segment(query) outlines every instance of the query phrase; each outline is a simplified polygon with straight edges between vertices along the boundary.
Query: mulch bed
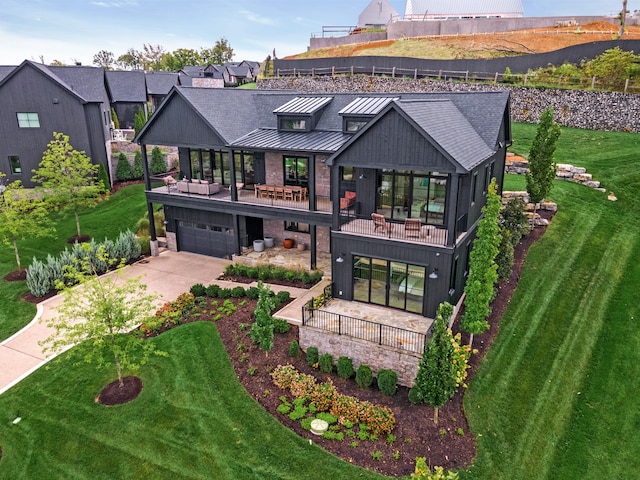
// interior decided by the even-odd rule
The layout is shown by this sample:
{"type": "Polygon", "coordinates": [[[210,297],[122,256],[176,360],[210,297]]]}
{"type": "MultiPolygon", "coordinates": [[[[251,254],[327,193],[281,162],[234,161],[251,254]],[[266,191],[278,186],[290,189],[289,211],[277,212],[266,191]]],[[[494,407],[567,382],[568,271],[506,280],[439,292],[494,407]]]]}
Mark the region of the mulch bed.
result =
{"type": "Polygon", "coordinates": [[[9,282],[22,281],[26,280],[27,270],[25,269],[19,269],[21,270],[17,270],[7,273],[3,278],[3,280],[9,282]]]}
{"type": "Polygon", "coordinates": [[[105,386],[101,392],[96,398],[96,403],[108,406],[117,405],[129,402],[136,398],[142,390],[143,384],[140,378],[133,376],[123,377],[123,384],[121,387],[118,380],[115,381],[105,386]]]}

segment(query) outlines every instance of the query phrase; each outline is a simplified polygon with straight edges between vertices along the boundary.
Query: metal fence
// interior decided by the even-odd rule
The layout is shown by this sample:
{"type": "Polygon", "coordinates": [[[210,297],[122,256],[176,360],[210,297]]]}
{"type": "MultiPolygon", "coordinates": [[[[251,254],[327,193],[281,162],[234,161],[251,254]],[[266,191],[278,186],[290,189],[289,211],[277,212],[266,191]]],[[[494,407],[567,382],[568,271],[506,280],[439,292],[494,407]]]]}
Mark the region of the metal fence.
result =
{"type": "Polygon", "coordinates": [[[380,323],[348,316],[314,308],[311,301],[302,308],[302,325],[319,329],[340,335],[344,335],[363,340],[383,346],[411,352],[421,355],[423,353],[425,344],[429,331],[426,334],[380,323]]]}

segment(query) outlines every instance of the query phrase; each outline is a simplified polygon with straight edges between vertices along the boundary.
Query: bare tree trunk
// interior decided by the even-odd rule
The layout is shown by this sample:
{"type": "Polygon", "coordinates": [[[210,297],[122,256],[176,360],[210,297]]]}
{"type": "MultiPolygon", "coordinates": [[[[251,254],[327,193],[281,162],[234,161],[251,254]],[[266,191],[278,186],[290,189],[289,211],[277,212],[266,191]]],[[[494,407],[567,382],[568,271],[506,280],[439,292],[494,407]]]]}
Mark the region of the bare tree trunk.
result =
{"type": "Polygon", "coordinates": [[[18,267],[18,271],[22,270],[21,269],[21,264],[16,239],[13,239],[13,241],[14,251],[18,267]]]}
{"type": "Polygon", "coordinates": [[[469,346],[472,347],[474,336],[474,335],[472,332],[470,335],[469,346]]]}
{"type": "Polygon", "coordinates": [[[435,424],[438,425],[438,419],[439,409],[438,407],[434,407],[434,417],[433,419],[435,424]]]}
{"type": "Polygon", "coordinates": [[[622,39],[624,33],[625,27],[626,18],[627,6],[627,0],[623,0],[623,5],[622,10],[620,16],[620,27],[618,39],[622,39]]]}
{"type": "Polygon", "coordinates": [[[117,355],[114,355],[115,359],[116,366],[119,384],[120,388],[124,386],[122,371],[119,359],[117,355]]]}
{"type": "Polygon", "coordinates": [[[79,218],[77,210],[73,213],[75,214],[75,218],[77,230],[77,234],[79,238],[81,234],[80,227],[79,218]]]}

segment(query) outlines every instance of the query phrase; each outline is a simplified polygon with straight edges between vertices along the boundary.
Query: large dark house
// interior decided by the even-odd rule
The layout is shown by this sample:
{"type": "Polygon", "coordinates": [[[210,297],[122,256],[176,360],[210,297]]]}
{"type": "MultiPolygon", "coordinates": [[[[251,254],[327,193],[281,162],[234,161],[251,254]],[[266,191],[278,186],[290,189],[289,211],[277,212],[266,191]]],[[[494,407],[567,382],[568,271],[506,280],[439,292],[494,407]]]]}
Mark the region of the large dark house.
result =
{"type": "Polygon", "coordinates": [[[70,136],[70,142],[76,150],[83,150],[96,163],[102,163],[108,171],[107,143],[110,139],[111,117],[109,100],[105,86],[103,68],[77,66],[71,67],[57,67],[47,66],[27,60],[20,65],[0,72],[4,77],[0,79],[0,171],[7,174],[9,181],[21,180],[25,186],[31,187],[32,170],[37,168],[54,132],[60,132],[70,136]]]}
{"type": "Polygon", "coordinates": [[[119,122],[120,129],[133,129],[135,124],[135,115],[141,110],[147,117],[147,89],[145,76],[145,72],[141,70],[123,71],[115,71],[105,70],[105,77],[112,108],[116,112],[119,122]]]}
{"type": "Polygon", "coordinates": [[[150,211],[161,204],[164,208],[169,248],[222,257],[238,254],[255,240],[273,237],[277,243],[291,237],[309,246],[310,267],[314,269],[319,251],[331,253],[333,297],[380,305],[432,317],[441,301],[457,302],[463,293],[471,246],[492,176],[502,186],[506,149],[511,142],[509,92],[463,93],[327,94],[178,87],[173,89],[136,139],[143,145],[169,145],[179,147],[180,180],[167,179],[166,186],[152,188],[147,174],[147,200],[150,211]]]}

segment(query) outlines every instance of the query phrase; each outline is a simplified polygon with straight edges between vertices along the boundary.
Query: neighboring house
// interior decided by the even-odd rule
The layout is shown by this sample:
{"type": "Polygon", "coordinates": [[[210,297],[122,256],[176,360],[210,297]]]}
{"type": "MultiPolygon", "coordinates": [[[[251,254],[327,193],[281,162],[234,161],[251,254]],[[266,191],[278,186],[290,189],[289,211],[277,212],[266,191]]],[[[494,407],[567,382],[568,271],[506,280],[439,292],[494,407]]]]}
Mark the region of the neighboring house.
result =
{"type": "Polygon", "coordinates": [[[145,72],[145,76],[147,96],[147,101],[151,103],[152,112],[156,110],[173,87],[179,85],[179,74],[174,72],[145,72]]]}
{"type": "Polygon", "coordinates": [[[500,18],[518,18],[524,16],[522,2],[521,0],[480,0],[476,1],[460,0],[407,0],[404,15],[404,20],[419,21],[459,19],[500,18]]]}
{"type": "Polygon", "coordinates": [[[147,90],[144,71],[140,70],[122,71],[116,71],[106,70],[105,74],[108,91],[111,101],[111,105],[114,109],[118,118],[120,129],[133,129],[135,124],[135,116],[141,109],[147,116],[147,90]]]}
{"type": "Polygon", "coordinates": [[[251,74],[254,80],[259,76],[261,70],[261,66],[260,62],[243,60],[240,64],[240,66],[244,66],[248,67],[251,71],[251,74]]]}
{"type": "Polygon", "coordinates": [[[398,18],[399,14],[391,4],[386,0],[372,0],[368,6],[361,13],[358,18],[358,26],[360,29],[367,28],[380,28],[385,26],[392,21],[392,19],[398,18]]]}
{"type": "Polygon", "coordinates": [[[244,65],[243,62],[227,62],[224,66],[228,73],[228,81],[225,82],[230,85],[235,86],[254,81],[254,77],[252,69],[249,65],[244,65]]]}
{"type": "Polygon", "coordinates": [[[209,65],[205,66],[186,66],[178,72],[181,86],[187,86],[213,88],[224,88],[226,81],[224,74],[224,69],[214,65],[209,65]]]}
{"type": "Polygon", "coordinates": [[[32,170],[37,168],[55,131],[69,136],[71,145],[77,150],[85,151],[95,164],[102,163],[109,172],[107,146],[110,136],[111,117],[109,100],[104,83],[104,70],[100,68],[78,66],[62,67],[51,67],[27,60],[15,68],[0,80],[0,170],[7,174],[9,181],[21,180],[25,186],[31,187],[32,170]]]}
{"type": "Polygon", "coordinates": [[[228,258],[256,240],[272,236],[279,244],[288,237],[310,246],[310,268],[314,268],[319,251],[331,253],[333,297],[382,305],[433,318],[441,301],[457,302],[462,294],[468,268],[469,253],[492,176],[502,186],[506,149],[511,141],[509,92],[382,94],[304,94],[292,92],[176,87],[135,139],[142,145],[178,146],[181,176],[193,180],[151,189],[147,182],[148,208],[163,204],[169,248],[228,258]]]}

